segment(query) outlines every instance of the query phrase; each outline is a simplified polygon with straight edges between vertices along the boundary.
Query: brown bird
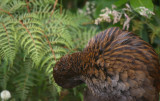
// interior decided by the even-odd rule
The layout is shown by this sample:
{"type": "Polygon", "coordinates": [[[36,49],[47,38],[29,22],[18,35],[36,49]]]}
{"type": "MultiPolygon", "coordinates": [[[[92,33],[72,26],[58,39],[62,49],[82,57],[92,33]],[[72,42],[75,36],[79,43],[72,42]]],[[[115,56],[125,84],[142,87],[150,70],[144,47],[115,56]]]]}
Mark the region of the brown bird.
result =
{"type": "Polygon", "coordinates": [[[159,63],[158,56],[151,46],[133,33],[127,31],[123,31],[116,27],[110,28],[98,34],[89,41],[85,49],[81,52],[77,52],[70,55],[63,56],[56,64],[53,71],[54,78],[56,83],[61,86],[65,88],[71,88],[81,84],[82,83],[86,83],[89,90],[93,96],[100,99],[104,99],[104,101],[158,101],[158,96],[160,89],[160,68],[159,63]]]}

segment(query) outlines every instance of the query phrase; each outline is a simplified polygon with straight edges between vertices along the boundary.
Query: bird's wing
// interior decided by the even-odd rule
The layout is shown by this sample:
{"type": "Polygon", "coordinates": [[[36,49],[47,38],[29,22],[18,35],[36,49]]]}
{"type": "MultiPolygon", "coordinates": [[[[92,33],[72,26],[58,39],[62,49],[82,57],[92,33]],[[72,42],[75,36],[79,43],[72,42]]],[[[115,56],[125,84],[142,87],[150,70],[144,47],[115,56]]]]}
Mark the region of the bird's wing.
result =
{"type": "MultiPolygon", "coordinates": [[[[142,83],[146,86],[146,87],[151,84],[153,85],[153,81],[154,79],[154,83],[158,88],[160,77],[159,71],[160,71],[159,67],[158,56],[153,49],[148,43],[144,41],[133,33],[125,31],[123,31],[116,27],[112,28],[110,28],[98,34],[93,38],[90,40],[88,44],[84,50],[85,51],[93,52],[95,54],[95,58],[96,64],[106,75],[112,77],[118,74],[119,76],[119,81],[121,81],[126,82],[126,81],[131,83],[130,86],[132,86],[136,87],[136,85],[141,85],[142,81],[146,81],[142,83]]],[[[145,88],[148,89],[150,88],[145,88]]]]}

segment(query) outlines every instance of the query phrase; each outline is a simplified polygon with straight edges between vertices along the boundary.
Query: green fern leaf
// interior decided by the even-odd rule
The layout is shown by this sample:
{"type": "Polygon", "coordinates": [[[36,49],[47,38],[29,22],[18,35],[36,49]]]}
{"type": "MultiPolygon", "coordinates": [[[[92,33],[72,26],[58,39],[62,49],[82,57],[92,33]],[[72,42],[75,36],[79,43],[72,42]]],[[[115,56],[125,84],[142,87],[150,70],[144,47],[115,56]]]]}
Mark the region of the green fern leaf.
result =
{"type": "Polygon", "coordinates": [[[6,18],[6,19],[0,22],[0,40],[1,38],[0,43],[0,49],[1,47],[0,52],[0,56],[4,59],[10,61],[11,64],[13,64],[13,61],[15,57],[16,51],[17,44],[16,46],[15,32],[14,34],[15,31],[12,26],[13,23],[14,25],[14,22],[13,21],[6,18]]]}
{"type": "Polygon", "coordinates": [[[34,77],[34,73],[32,69],[33,66],[32,61],[27,59],[24,63],[24,65],[23,65],[24,67],[21,67],[20,74],[16,76],[14,82],[13,82],[16,86],[16,92],[15,92],[17,96],[18,97],[22,100],[25,100],[27,98],[27,94],[31,91],[30,90],[32,86],[33,88],[34,84],[33,82],[35,78],[34,77]]]}

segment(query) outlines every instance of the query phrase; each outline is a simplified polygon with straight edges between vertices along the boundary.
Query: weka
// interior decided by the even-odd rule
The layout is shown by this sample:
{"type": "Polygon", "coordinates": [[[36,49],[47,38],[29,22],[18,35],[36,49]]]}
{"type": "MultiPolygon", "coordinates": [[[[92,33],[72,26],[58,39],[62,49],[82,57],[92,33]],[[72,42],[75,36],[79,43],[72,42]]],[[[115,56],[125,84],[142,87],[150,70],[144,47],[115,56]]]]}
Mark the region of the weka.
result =
{"type": "Polygon", "coordinates": [[[103,99],[106,101],[158,101],[158,99],[160,88],[160,68],[159,63],[158,56],[151,46],[133,33],[127,31],[123,31],[116,27],[110,28],[98,34],[89,41],[85,49],[81,52],[77,52],[70,55],[63,56],[56,64],[53,71],[54,78],[56,83],[61,86],[65,88],[71,88],[81,84],[82,83],[86,83],[90,92],[92,92],[93,96],[97,96],[97,98],[103,99]]]}

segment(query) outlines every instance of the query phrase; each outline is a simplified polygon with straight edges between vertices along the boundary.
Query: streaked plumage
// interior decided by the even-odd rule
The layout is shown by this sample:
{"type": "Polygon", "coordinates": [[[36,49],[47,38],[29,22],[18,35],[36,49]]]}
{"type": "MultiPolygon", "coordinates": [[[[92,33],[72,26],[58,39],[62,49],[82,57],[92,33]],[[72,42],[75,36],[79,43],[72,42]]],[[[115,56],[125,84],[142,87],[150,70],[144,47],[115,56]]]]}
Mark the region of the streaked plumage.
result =
{"type": "Polygon", "coordinates": [[[98,97],[107,101],[158,101],[158,93],[160,90],[160,70],[159,65],[158,56],[153,49],[148,43],[144,41],[133,33],[125,31],[123,31],[116,27],[110,28],[100,33],[90,40],[87,45],[85,49],[81,52],[74,53],[70,55],[67,55],[61,58],[56,64],[53,73],[55,81],[61,86],[65,88],[71,88],[76,86],[84,82],[87,84],[88,88],[92,93],[98,97]]]}

